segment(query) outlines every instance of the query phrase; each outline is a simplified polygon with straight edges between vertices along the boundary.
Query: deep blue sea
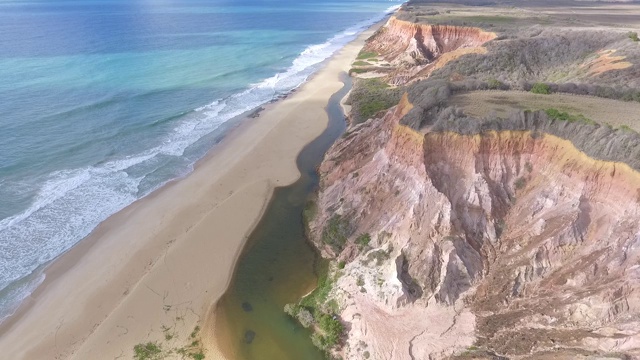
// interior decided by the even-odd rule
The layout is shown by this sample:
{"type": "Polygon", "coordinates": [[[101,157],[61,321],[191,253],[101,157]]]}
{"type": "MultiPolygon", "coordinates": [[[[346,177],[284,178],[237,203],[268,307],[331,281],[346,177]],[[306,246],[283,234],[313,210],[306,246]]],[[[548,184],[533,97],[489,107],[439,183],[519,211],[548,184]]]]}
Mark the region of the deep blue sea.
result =
{"type": "Polygon", "coordinates": [[[332,54],[400,2],[383,0],[233,0],[124,0],[42,1],[0,0],[0,321],[45,278],[41,268],[88,235],[101,221],[170,180],[188,174],[195,163],[223,137],[229,120],[297,87],[332,54]]]}

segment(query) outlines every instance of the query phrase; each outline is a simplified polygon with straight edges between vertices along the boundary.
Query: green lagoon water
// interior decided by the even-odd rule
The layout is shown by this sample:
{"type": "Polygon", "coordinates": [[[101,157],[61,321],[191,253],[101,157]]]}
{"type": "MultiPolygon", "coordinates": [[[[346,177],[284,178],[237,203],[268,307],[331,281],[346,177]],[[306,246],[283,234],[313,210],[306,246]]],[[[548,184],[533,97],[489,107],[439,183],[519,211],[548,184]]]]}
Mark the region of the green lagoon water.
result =
{"type": "Polygon", "coordinates": [[[243,253],[238,262],[234,277],[229,289],[218,305],[218,318],[215,330],[223,335],[223,348],[237,360],[324,360],[323,354],[310,342],[310,333],[282,311],[285,304],[296,302],[316,286],[316,270],[324,264],[305,237],[302,212],[307,199],[317,187],[319,179],[316,170],[328,148],[344,131],[346,126],[343,112],[339,103],[351,87],[351,80],[344,75],[345,87],[331,97],[327,109],[329,116],[329,125],[325,132],[302,151],[297,160],[302,176],[297,182],[289,186],[277,189],[263,217],[250,237],[243,253]]]}

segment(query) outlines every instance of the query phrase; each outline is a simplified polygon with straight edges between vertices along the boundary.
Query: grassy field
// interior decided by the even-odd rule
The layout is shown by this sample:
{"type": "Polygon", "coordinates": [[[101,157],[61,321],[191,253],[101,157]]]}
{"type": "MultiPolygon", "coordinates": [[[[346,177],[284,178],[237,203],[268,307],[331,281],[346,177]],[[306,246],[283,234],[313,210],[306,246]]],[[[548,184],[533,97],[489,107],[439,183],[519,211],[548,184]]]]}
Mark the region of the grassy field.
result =
{"type": "Polygon", "coordinates": [[[504,117],[515,110],[542,110],[553,108],[575,115],[579,114],[599,123],[607,123],[617,127],[625,125],[640,132],[640,102],[628,102],[588,96],[581,96],[562,94],[539,95],[527,92],[513,91],[474,91],[453,96],[449,100],[449,104],[460,107],[469,115],[479,117],[486,117],[493,112],[500,117],[504,117]]]}
{"type": "Polygon", "coordinates": [[[568,27],[604,27],[627,28],[640,28],[640,13],[636,4],[612,3],[581,1],[554,1],[548,0],[518,1],[506,1],[490,6],[463,6],[463,4],[473,5],[472,1],[451,1],[451,3],[442,3],[427,1],[414,1],[409,2],[406,9],[411,9],[400,16],[411,18],[420,22],[459,25],[470,25],[484,27],[519,26],[538,24],[547,26],[568,27]]]}

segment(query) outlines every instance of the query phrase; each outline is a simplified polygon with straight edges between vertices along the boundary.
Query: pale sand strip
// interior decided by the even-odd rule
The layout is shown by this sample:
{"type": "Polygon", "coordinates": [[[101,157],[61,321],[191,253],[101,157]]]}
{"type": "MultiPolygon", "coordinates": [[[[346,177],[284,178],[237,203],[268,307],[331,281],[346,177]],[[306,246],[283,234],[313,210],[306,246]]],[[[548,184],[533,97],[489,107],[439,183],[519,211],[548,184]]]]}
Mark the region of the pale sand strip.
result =
{"type": "MultiPolygon", "coordinates": [[[[234,264],[246,238],[259,219],[275,187],[290,184],[300,176],[295,163],[299,151],[326,128],[328,119],[325,108],[330,96],[342,87],[338,74],[346,70],[375,27],[362,34],[333,57],[317,75],[286,99],[270,106],[256,119],[251,119],[235,130],[186,178],[168,185],[146,198],[133,204],[102,223],[91,236],[55,262],[47,271],[47,280],[10,320],[0,326],[0,356],[4,359],[132,359],[132,347],[137,343],[159,340],[166,347],[184,345],[189,334],[225,291],[233,271],[234,264]],[[162,325],[171,327],[176,336],[170,341],[165,341],[162,325]]],[[[213,342],[209,337],[207,359],[216,358],[213,342]]]]}

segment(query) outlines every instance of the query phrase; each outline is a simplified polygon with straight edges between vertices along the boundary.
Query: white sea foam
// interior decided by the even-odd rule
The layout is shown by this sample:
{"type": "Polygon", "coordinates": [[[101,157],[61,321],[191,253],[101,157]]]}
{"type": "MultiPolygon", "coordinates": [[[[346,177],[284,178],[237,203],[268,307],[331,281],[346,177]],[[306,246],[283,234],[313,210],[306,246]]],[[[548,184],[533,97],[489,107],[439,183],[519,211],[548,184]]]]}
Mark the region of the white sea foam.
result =
{"type": "MultiPolygon", "coordinates": [[[[33,275],[39,267],[57,257],[90,233],[98,224],[140,197],[140,185],[145,175],[135,177],[126,172],[133,167],[152,163],[159,156],[181,157],[190,146],[231,119],[299,86],[318,69],[319,65],[361,32],[399,7],[393,6],[379,16],[349,28],[323,43],[309,46],[294,60],[288,69],[264,80],[239,93],[198,108],[178,122],[174,129],[156,146],[141,153],[84,168],[57,171],[47,176],[29,207],[20,213],[0,221],[0,298],[0,322],[12,309],[8,309],[29,295],[44,277],[33,275]]],[[[159,182],[155,187],[163,185],[159,182]]]]}

